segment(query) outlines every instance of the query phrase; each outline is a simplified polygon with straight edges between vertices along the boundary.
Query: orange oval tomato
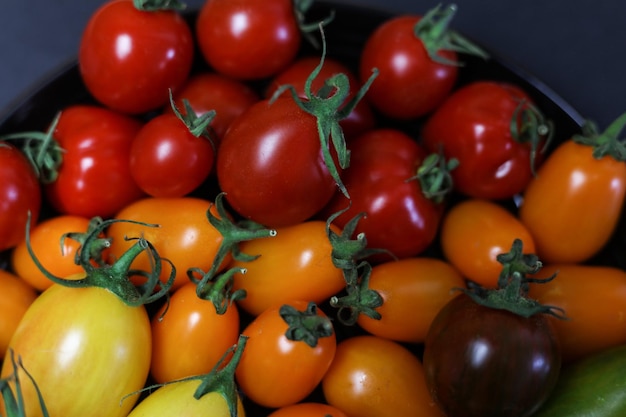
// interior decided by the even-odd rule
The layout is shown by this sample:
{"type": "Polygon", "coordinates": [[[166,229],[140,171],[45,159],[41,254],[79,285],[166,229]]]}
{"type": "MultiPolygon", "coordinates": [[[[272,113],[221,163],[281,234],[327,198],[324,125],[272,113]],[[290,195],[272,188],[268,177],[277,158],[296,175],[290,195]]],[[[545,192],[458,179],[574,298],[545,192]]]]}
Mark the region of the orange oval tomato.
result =
{"type": "Polygon", "coordinates": [[[477,199],[469,199],[460,202],[450,208],[442,221],[441,232],[441,247],[446,259],[459,270],[464,277],[481,285],[488,288],[495,288],[503,265],[496,260],[497,255],[509,252],[514,239],[522,239],[524,253],[530,254],[535,252],[535,245],[533,236],[523,223],[511,212],[497,203],[489,200],[477,199]]]}
{"type": "Polygon", "coordinates": [[[564,361],[571,361],[608,348],[626,343],[626,271],[614,267],[571,264],[550,264],[543,267],[536,277],[546,278],[556,273],[556,278],[545,284],[534,284],[530,286],[529,296],[536,299],[543,304],[562,308],[569,320],[553,319],[552,321],[559,340],[564,361]]]}
{"type": "Polygon", "coordinates": [[[426,385],[423,367],[417,356],[398,343],[381,337],[367,335],[347,338],[338,344],[334,359],[322,382],[323,393],[328,403],[342,410],[349,416],[368,417],[443,417],[442,413],[433,401],[426,385]]]}
{"type": "MultiPolygon", "coordinates": [[[[127,222],[115,222],[107,229],[107,236],[112,238],[110,253],[113,258],[118,257],[130,247],[134,241],[127,241],[124,237],[137,237],[142,236],[152,244],[162,258],[166,258],[173,263],[176,269],[176,277],[171,290],[175,290],[190,280],[186,272],[190,268],[199,268],[204,271],[209,271],[223,238],[220,232],[209,223],[207,213],[209,209],[215,216],[220,217],[211,201],[193,197],[165,198],[150,197],[139,200],[128,205],[116,215],[116,219],[131,220],[160,225],[157,227],[148,227],[127,222]]],[[[133,269],[150,270],[150,258],[145,254],[141,254],[133,263],[133,269]]],[[[161,279],[166,282],[171,272],[171,267],[163,261],[161,279]]]]}
{"type": "Polygon", "coordinates": [[[383,305],[376,309],[382,316],[379,320],[371,318],[363,314],[359,315],[357,322],[362,328],[371,334],[391,339],[396,341],[420,343],[424,341],[432,320],[443,306],[456,295],[452,288],[465,288],[465,281],[456,269],[448,263],[440,259],[423,257],[418,257],[387,262],[373,267],[369,281],[369,288],[378,292],[383,299],[383,305]]]}
{"type": "Polygon", "coordinates": [[[347,417],[349,416],[337,408],[327,404],[311,402],[304,402],[283,407],[276,410],[269,414],[267,417],[347,417]]]}
{"type": "Polygon", "coordinates": [[[609,240],[616,226],[623,206],[626,193],[626,163],[607,156],[596,158],[592,155],[593,148],[570,140],[561,144],[545,161],[527,187],[518,216],[534,236],[538,258],[547,263],[579,263],[587,260],[597,253],[609,240]]]}
{"type": "Polygon", "coordinates": [[[236,343],[240,333],[239,322],[239,314],[236,304],[230,304],[224,314],[217,314],[216,309],[212,302],[199,298],[196,293],[196,284],[189,282],[174,292],[168,303],[163,305],[151,319],[152,337],[152,352],[151,373],[156,382],[161,383],[190,376],[209,373],[222,357],[225,351],[236,343]]]}
{"type": "MultiPolygon", "coordinates": [[[[256,317],[244,330],[242,334],[249,337],[242,356],[235,373],[236,380],[244,395],[261,406],[275,408],[297,403],[309,395],[319,383],[332,361],[336,350],[336,337],[334,332],[329,336],[319,338],[314,348],[303,341],[290,340],[285,335],[289,326],[279,313],[280,305],[269,308],[256,317]]],[[[306,311],[308,303],[303,301],[293,301],[288,304],[300,311],[306,311]]],[[[316,313],[317,317],[328,318],[322,310],[317,309],[316,313]]]]}
{"type": "MultiPolygon", "coordinates": [[[[236,290],[245,289],[248,295],[237,303],[241,308],[253,315],[257,315],[268,308],[295,300],[304,300],[320,303],[344,288],[345,282],[342,271],[333,264],[331,256],[332,246],[326,232],[326,222],[317,220],[313,220],[276,229],[276,235],[270,238],[262,238],[240,243],[241,252],[251,255],[261,255],[256,259],[250,262],[233,261],[229,267],[246,268],[246,274],[235,274],[232,287],[236,290]]],[[[339,231],[335,226],[331,226],[335,232],[339,231]]]]}
{"type": "Polygon", "coordinates": [[[0,269],[0,361],[3,359],[11,338],[23,316],[29,307],[37,297],[37,293],[34,288],[10,272],[0,269]]]}
{"type": "MultiPolygon", "coordinates": [[[[75,240],[66,237],[61,243],[61,237],[67,233],[85,233],[89,227],[90,219],[81,216],[71,215],[59,215],[42,221],[31,229],[30,244],[37,257],[43,266],[55,276],[69,277],[82,272],[83,268],[74,262],[76,252],[81,244],[75,240]]],[[[43,291],[52,285],[52,281],[47,278],[35,264],[27,249],[26,242],[24,240],[13,249],[11,256],[11,266],[15,273],[39,291],[43,291]]]]}

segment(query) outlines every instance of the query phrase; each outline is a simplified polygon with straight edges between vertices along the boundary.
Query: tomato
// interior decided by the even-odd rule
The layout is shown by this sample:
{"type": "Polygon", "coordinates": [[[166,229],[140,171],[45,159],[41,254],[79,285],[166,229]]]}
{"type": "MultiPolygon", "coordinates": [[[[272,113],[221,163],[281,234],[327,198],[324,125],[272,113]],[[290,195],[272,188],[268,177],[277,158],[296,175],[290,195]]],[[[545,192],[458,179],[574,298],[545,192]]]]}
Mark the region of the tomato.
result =
{"type": "Polygon", "coordinates": [[[626,114],[617,119],[602,135],[594,131],[586,132],[562,143],[546,160],[526,189],[519,213],[520,218],[533,235],[539,256],[545,263],[578,263],[589,259],[605,245],[613,233],[621,213],[626,195],[626,165],[624,161],[624,144],[618,141],[617,134],[626,121],[626,114]]]}
{"type": "MultiPolygon", "coordinates": [[[[260,99],[259,95],[247,84],[220,74],[211,72],[203,72],[192,74],[185,84],[174,95],[174,100],[180,111],[185,114],[185,107],[182,100],[186,100],[199,116],[211,111],[215,111],[215,116],[211,122],[210,127],[214,133],[214,138],[218,143],[234,119],[243,113],[249,107],[260,99]]],[[[171,105],[165,110],[170,111],[171,105]]]]}
{"type": "MultiPolygon", "coordinates": [[[[349,204],[349,209],[335,220],[336,224],[343,228],[347,222],[360,213],[367,214],[359,222],[355,233],[365,233],[370,248],[384,249],[390,252],[398,258],[404,258],[420,254],[433,243],[438,231],[443,207],[427,196],[415,176],[426,156],[425,152],[416,141],[401,131],[395,129],[381,128],[366,133],[350,142],[351,154],[350,167],[343,172],[343,179],[350,196],[350,203],[339,192],[324,209],[324,215],[329,215],[346,209],[349,204]]],[[[379,260],[390,260],[388,256],[372,258],[379,260]]]]}
{"type": "Polygon", "coordinates": [[[433,322],[426,339],[423,360],[428,386],[433,397],[447,415],[482,416],[531,416],[547,398],[558,380],[561,360],[557,339],[546,314],[536,314],[526,318],[505,309],[497,309],[481,305],[465,294],[460,294],[443,307],[433,322]]]}
{"type": "Polygon", "coordinates": [[[255,403],[265,407],[276,408],[296,403],[302,400],[312,392],[322,379],[335,355],[336,345],[336,337],[330,321],[323,311],[304,301],[293,301],[288,304],[299,312],[304,313],[294,325],[282,316],[282,305],[268,308],[247,325],[242,334],[249,337],[246,347],[235,372],[236,380],[244,395],[255,403]],[[310,345],[308,341],[288,338],[287,333],[293,327],[297,327],[296,334],[300,331],[315,335],[316,341],[310,345]],[[316,334],[323,327],[324,334],[316,334]]]}
{"type": "Polygon", "coordinates": [[[221,73],[234,78],[248,80],[270,77],[285,67],[295,58],[301,43],[301,36],[292,0],[266,0],[261,2],[253,0],[209,0],[200,8],[195,27],[198,46],[204,58],[212,68],[221,73]]]}
{"type": "Polygon", "coordinates": [[[432,400],[425,384],[424,370],[418,358],[406,348],[396,342],[376,336],[365,335],[346,338],[338,344],[334,359],[322,382],[323,393],[327,402],[331,405],[340,409],[350,416],[369,417],[405,416],[438,417],[443,416],[432,400]]]}
{"type": "Polygon", "coordinates": [[[506,82],[483,80],[470,83],[453,92],[427,119],[421,131],[424,145],[432,152],[437,152],[440,148],[448,158],[456,158],[460,164],[451,174],[453,178],[455,190],[468,196],[487,199],[505,199],[510,198],[523,191],[533,176],[535,168],[539,166],[543,158],[544,147],[551,127],[543,118],[527,93],[516,85],[506,82]]]}
{"type": "Polygon", "coordinates": [[[130,169],[133,180],[146,194],[157,197],[182,197],[197,189],[208,177],[213,167],[215,155],[213,145],[208,135],[203,134],[195,135],[184,122],[174,114],[167,114],[157,115],[149,121],[140,129],[132,143],[129,159],[130,169]]]}
{"type": "Polygon", "coordinates": [[[531,286],[529,295],[543,304],[556,306],[564,309],[569,320],[553,320],[553,324],[559,340],[564,361],[572,361],[615,346],[626,344],[626,324],[623,319],[626,312],[626,272],[621,269],[611,267],[574,264],[552,264],[544,266],[537,276],[543,278],[556,274],[556,278],[547,285],[531,286]]]}
{"type": "Polygon", "coordinates": [[[535,254],[535,246],[533,237],[525,225],[511,212],[504,207],[493,201],[480,199],[468,199],[458,203],[447,210],[441,223],[440,244],[445,258],[460,271],[464,277],[484,287],[493,288],[497,286],[498,277],[503,265],[497,261],[497,255],[508,251],[514,239],[519,238],[524,242],[524,253],[535,254]]]}
{"type": "Polygon", "coordinates": [[[311,217],[324,207],[333,195],[336,188],[335,182],[324,161],[315,117],[301,109],[292,98],[280,98],[271,104],[268,100],[259,101],[233,122],[223,139],[217,154],[216,171],[220,189],[226,193],[226,199],[233,209],[242,216],[271,228],[297,224],[311,217]]]}
{"type": "MultiPolygon", "coordinates": [[[[132,220],[152,224],[159,224],[158,228],[150,228],[127,222],[113,223],[107,231],[107,236],[113,239],[109,253],[113,259],[119,257],[134,241],[127,241],[125,237],[136,237],[143,236],[155,247],[162,258],[166,258],[173,263],[176,269],[176,277],[172,289],[177,289],[190,280],[186,272],[190,268],[199,268],[204,271],[209,270],[223,238],[219,231],[210,224],[207,218],[207,213],[209,209],[219,217],[211,201],[193,197],[165,198],[149,197],[137,201],[125,207],[117,213],[116,219],[132,220]]],[[[133,268],[147,269],[150,261],[149,256],[139,255],[133,264],[133,268]]],[[[171,271],[169,264],[163,263],[161,277],[165,283],[171,271]]]]}
{"type": "MultiPolygon", "coordinates": [[[[302,98],[306,97],[305,91],[305,84],[307,79],[320,62],[320,58],[315,56],[308,56],[297,59],[289,66],[274,77],[265,92],[265,97],[269,99],[280,85],[291,85],[302,98]]],[[[347,139],[357,136],[374,127],[376,122],[375,117],[368,102],[361,99],[347,117],[339,122],[347,139]]],[[[312,91],[318,91],[327,79],[337,74],[345,74],[348,78],[350,89],[349,100],[354,97],[361,86],[357,77],[350,68],[337,59],[325,57],[324,64],[320,69],[319,73],[312,83],[312,91]]]]}
{"type": "MultiPolygon", "coordinates": [[[[82,272],[82,266],[75,264],[75,255],[81,243],[69,237],[62,239],[65,234],[72,233],[86,233],[90,223],[90,219],[81,216],[67,215],[59,215],[43,220],[31,229],[30,244],[42,265],[54,275],[68,277],[82,272]]],[[[28,251],[26,241],[23,241],[12,250],[11,259],[11,266],[14,272],[22,279],[37,290],[43,291],[54,283],[46,277],[36,265],[28,251]]]]}
{"type": "Polygon", "coordinates": [[[54,137],[63,150],[63,159],[56,180],[46,186],[45,190],[49,203],[57,212],[91,218],[96,216],[109,217],[128,204],[144,195],[132,178],[129,163],[130,149],[134,138],[141,127],[141,122],[130,117],[99,106],[85,105],[72,105],[63,110],[54,131],[54,137]]]}
{"type": "Polygon", "coordinates": [[[236,343],[239,335],[239,313],[236,305],[230,305],[223,314],[217,314],[214,305],[209,301],[199,298],[196,293],[196,285],[190,281],[176,290],[167,303],[156,312],[151,321],[152,337],[152,353],[151,374],[158,383],[162,383],[190,376],[209,373],[218,362],[226,350],[236,343]]]}
{"type": "Polygon", "coordinates": [[[283,407],[272,412],[268,417],[349,417],[345,413],[337,408],[327,404],[310,402],[305,402],[283,407]]]}
{"type": "MultiPolygon", "coordinates": [[[[276,235],[270,238],[257,239],[243,242],[238,246],[243,253],[260,257],[250,262],[234,260],[228,267],[245,268],[247,273],[234,275],[233,290],[246,290],[248,296],[238,301],[238,305],[244,310],[253,315],[258,315],[268,308],[289,302],[294,299],[312,301],[320,303],[342,290],[346,284],[341,270],[333,264],[331,253],[333,249],[326,232],[326,222],[313,220],[276,229],[276,235]]],[[[332,230],[338,233],[338,228],[332,225],[332,230]]]]}
{"type": "Polygon", "coordinates": [[[11,338],[24,314],[37,297],[37,292],[32,287],[15,275],[0,268],[0,286],[2,290],[0,293],[0,361],[3,359],[11,338]]]}
{"type": "Polygon", "coordinates": [[[12,145],[5,142],[0,142],[0,251],[15,247],[24,239],[24,233],[29,211],[31,215],[31,224],[36,224],[41,208],[41,191],[38,178],[33,167],[21,151],[12,145]]]}
{"type": "Polygon", "coordinates": [[[90,93],[105,106],[126,113],[137,114],[156,109],[168,102],[168,89],[176,90],[185,82],[190,73],[194,52],[193,32],[185,20],[176,11],[170,10],[149,11],[137,9],[131,0],[113,0],[104,3],[90,18],[81,37],[78,58],[78,65],[82,79],[90,93]]]}
{"type": "Polygon", "coordinates": [[[465,283],[463,278],[453,266],[439,259],[423,257],[415,257],[394,261],[387,262],[373,266],[369,281],[369,288],[379,293],[383,299],[383,305],[376,309],[382,316],[379,320],[371,318],[365,315],[359,315],[358,325],[371,334],[402,342],[423,343],[431,323],[438,312],[454,295],[451,289],[465,287],[465,283]]]}

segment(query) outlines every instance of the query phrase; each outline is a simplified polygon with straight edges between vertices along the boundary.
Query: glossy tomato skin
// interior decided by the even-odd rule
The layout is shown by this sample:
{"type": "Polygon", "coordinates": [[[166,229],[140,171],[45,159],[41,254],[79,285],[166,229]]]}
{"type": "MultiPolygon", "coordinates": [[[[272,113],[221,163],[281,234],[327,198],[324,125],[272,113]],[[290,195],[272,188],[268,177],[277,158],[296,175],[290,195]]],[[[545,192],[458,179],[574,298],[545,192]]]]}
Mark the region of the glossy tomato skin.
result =
{"type": "Polygon", "coordinates": [[[346,338],[338,344],[334,359],[322,382],[323,393],[327,402],[345,412],[348,416],[371,417],[393,417],[397,416],[418,417],[443,417],[442,413],[433,402],[426,386],[423,367],[417,356],[398,343],[384,338],[368,335],[346,338]]]}
{"type": "MultiPolygon", "coordinates": [[[[289,326],[279,314],[280,306],[274,306],[267,309],[246,326],[242,333],[249,337],[235,374],[238,385],[246,397],[257,404],[265,407],[276,408],[296,403],[305,399],[319,383],[332,362],[336,349],[336,336],[334,332],[329,336],[319,338],[315,348],[302,341],[293,341],[284,336],[289,326]]],[[[306,311],[308,302],[295,300],[287,304],[300,311],[306,311]]],[[[316,315],[323,317],[327,316],[319,307],[316,315]]]]}
{"type": "Polygon", "coordinates": [[[413,257],[399,260],[386,262],[373,266],[369,282],[369,288],[378,292],[383,299],[383,304],[375,310],[383,316],[378,320],[363,314],[359,315],[357,323],[365,330],[371,334],[400,342],[423,343],[426,337],[430,325],[440,309],[455,296],[452,288],[461,288],[465,286],[464,277],[450,264],[437,258],[421,257],[413,257]]]}
{"type": "Polygon", "coordinates": [[[324,162],[315,117],[305,112],[290,98],[280,98],[271,104],[268,100],[259,101],[233,122],[223,139],[217,154],[216,171],[220,189],[226,193],[225,198],[235,211],[244,217],[269,227],[280,227],[296,224],[308,219],[324,207],[337,189],[335,182],[324,162]]]}
{"type": "Polygon", "coordinates": [[[168,89],[176,90],[184,83],[190,73],[194,52],[193,33],[184,19],[175,11],[142,11],[135,8],[132,0],[114,0],[105,3],[91,16],[82,35],[79,49],[78,64],[81,76],[90,93],[105,106],[124,113],[137,114],[156,109],[167,103],[169,95],[168,89]]]}
{"type": "Polygon", "coordinates": [[[156,197],[182,197],[189,194],[195,190],[207,179],[213,168],[215,153],[213,146],[209,138],[201,135],[196,137],[189,129],[174,113],[159,115],[146,122],[139,131],[132,143],[129,159],[131,174],[136,184],[148,195],[156,197]]]}
{"type": "Polygon", "coordinates": [[[502,269],[502,264],[497,261],[497,255],[509,252],[514,239],[521,239],[523,243],[523,254],[535,254],[535,246],[533,237],[528,229],[515,214],[496,202],[491,200],[469,198],[459,202],[447,210],[442,220],[440,235],[440,245],[446,259],[466,278],[486,288],[496,288],[498,284],[498,278],[502,269]]]}
{"type": "MultiPolygon", "coordinates": [[[[327,216],[345,209],[350,205],[349,209],[336,219],[335,223],[343,228],[349,220],[361,213],[367,214],[359,222],[355,233],[365,233],[369,247],[388,250],[398,258],[404,258],[420,254],[432,244],[437,234],[443,210],[443,206],[436,203],[425,196],[418,181],[409,179],[414,177],[426,154],[416,141],[400,130],[384,128],[370,131],[351,141],[351,163],[349,168],[344,171],[343,180],[351,198],[350,203],[338,192],[322,213],[327,216]]],[[[373,258],[378,261],[391,259],[387,254],[373,258]]]]}
{"type": "Polygon", "coordinates": [[[304,402],[279,408],[267,416],[270,417],[343,417],[349,417],[344,412],[335,407],[322,403],[304,402]]]}
{"type": "Polygon", "coordinates": [[[207,0],[201,8],[196,23],[196,36],[199,48],[204,58],[212,68],[218,72],[237,79],[249,80],[270,77],[288,65],[295,58],[301,43],[301,36],[291,0],[267,0],[262,2],[246,0],[207,0]]]}
{"type": "MultiPolygon", "coordinates": [[[[419,118],[429,113],[442,103],[454,86],[458,75],[458,66],[434,62],[429,56],[422,42],[414,33],[414,26],[421,20],[421,16],[404,15],[389,19],[383,23],[369,36],[362,50],[359,65],[359,75],[362,83],[369,78],[374,68],[378,69],[379,73],[366,94],[366,98],[379,112],[390,117],[403,120],[419,118]]],[[[442,50],[437,53],[443,58],[452,61],[457,61],[456,51],[442,50]]]]}
{"type": "Polygon", "coordinates": [[[13,248],[25,238],[25,230],[28,219],[28,213],[31,212],[31,226],[37,222],[42,205],[41,190],[37,176],[32,166],[19,149],[8,143],[0,142],[0,251],[13,248]]]}
{"type": "Polygon", "coordinates": [[[561,356],[556,336],[547,316],[539,314],[526,318],[504,310],[488,308],[478,304],[465,294],[460,294],[444,306],[433,322],[426,339],[423,360],[428,387],[433,397],[447,415],[461,415],[471,417],[530,416],[545,402],[557,382],[561,364],[561,356]]]}
{"type": "MultiPolygon", "coordinates": [[[[123,396],[140,390],[146,382],[150,365],[150,324],[145,308],[128,306],[108,290],[95,287],[71,288],[56,284],[42,293],[31,305],[23,317],[9,345],[35,380],[44,398],[50,415],[107,417],[126,416],[137,400],[139,395],[130,396],[120,403],[123,396]],[[59,387],[65,387],[72,382],[72,395],[59,395],[59,387]]],[[[33,384],[25,383],[22,387],[28,416],[42,416],[33,384]]],[[[2,370],[2,378],[12,373],[11,361],[5,361],[2,370]]],[[[29,381],[21,370],[20,381],[29,381]]]]}
{"type": "Polygon", "coordinates": [[[224,314],[218,314],[212,302],[199,298],[196,293],[196,283],[189,282],[178,288],[170,298],[168,304],[164,304],[151,319],[152,339],[152,353],[151,374],[158,384],[194,375],[208,374],[228,349],[237,343],[239,332],[239,314],[237,306],[233,304],[229,305],[224,314]]]}
{"type": "Polygon", "coordinates": [[[520,218],[533,234],[537,248],[537,254],[545,263],[578,263],[589,259],[599,251],[610,239],[620,217],[626,195],[626,164],[608,156],[598,159],[593,157],[591,147],[569,140],[564,142],[550,154],[524,192],[523,199],[519,212],[520,218]]]}
{"type": "MultiPolygon", "coordinates": [[[[246,290],[247,296],[237,302],[242,309],[255,316],[260,314],[268,308],[283,304],[295,299],[321,303],[342,290],[346,286],[342,271],[333,264],[331,256],[332,246],[326,232],[326,222],[313,220],[294,225],[276,229],[276,236],[242,242],[239,246],[243,253],[259,257],[251,262],[233,261],[228,267],[245,268],[246,274],[235,274],[233,280],[233,290],[246,290]]],[[[339,234],[341,230],[331,225],[333,231],[339,234]]]]}
{"type": "Polygon", "coordinates": [[[0,268],[0,286],[2,290],[0,293],[0,362],[3,359],[10,341],[24,314],[37,297],[38,294],[34,288],[14,274],[0,268]]]}
{"type": "Polygon", "coordinates": [[[64,109],[53,134],[60,147],[64,149],[63,160],[56,180],[45,187],[46,195],[51,205],[58,213],[75,215],[90,218],[97,216],[105,218],[112,216],[124,206],[144,195],[131,176],[129,161],[129,157],[133,139],[141,127],[141,122],[133,118],[99,106],[85,105],[74,105],[64,109]]]}

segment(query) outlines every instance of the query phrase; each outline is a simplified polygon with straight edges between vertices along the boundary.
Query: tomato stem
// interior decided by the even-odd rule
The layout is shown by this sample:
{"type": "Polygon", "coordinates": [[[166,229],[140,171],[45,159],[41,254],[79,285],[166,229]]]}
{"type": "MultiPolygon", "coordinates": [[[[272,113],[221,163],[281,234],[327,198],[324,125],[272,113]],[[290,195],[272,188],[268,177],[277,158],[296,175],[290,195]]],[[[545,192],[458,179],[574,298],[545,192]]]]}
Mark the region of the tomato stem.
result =
{"type": "Polygon", "coordinates": [[[171,10],[180,11],[184,10],[187,6],[184,2],[177,0],[133,0],[133,4],[136,9],[142,11],[146,11],[150,12],[171,10]]]}
{"type": "Polygon", "coordinates": [[[13,369],[12,374],[6,378],[0,379],[0,391],[4,404],[5,412],[7,413],[6,417],[26,417],[24,398],[22,392],[21,382],[19,375],[19,370],[21,369],[33,385],[38,399],[41,413],[43,417],[49,417],[49,413],[47,409],[41,392],[34,378],[27,370],[24,366],[20,357],[16,359],[13,349],[9,349],[8,353],[13,369]],[[9,383],[12,381],[15,385],[15,394],[11,389],[9,383]]]}
{"type": "Polygon", "coordinates": [[[331,306],[338,309],[338,319],[343,325],[350,326],[355,325],[360,314],[364,314],[372,319],[379,320],[382,315],[375,309],[383,305],[383,300],[381,295],[376,291],[369,288],[369,282],[372,270],[372,266],[367,262],[362,262],[358,268],[360,278],[355,283],[349,283],[346,287],[347,294],[342,296],[335,296],[331,297],[330,302],[331,306]]]}
{"type": "Polygon", "coordinates": [[[597,159],[601,159],[608,155],[618,161],[626,161],[626,144],[624,139],[618,137],[626,125],[626,113],[624,113],[609,125],[605,131],[600,133],[596,124],[588,120],[583,126],[582,134],[574,135],[573,140],[578,143],[593,147],[593,157],[597,159]]]}
{"type": "Polygon", "coordinates": [[[554,126],[552,121],[546,119],[538,108],[530,103],[526,100],[521,100],[513,113],[510,123],[510,128],[511,136],[517,143],[528,143],[531,145],[530,160],[530,165],[533,176],[536,175],[537,155],[545,153],[552,141],[554,132],[554,126]]]}
{"type": "Polygon", "coordinates": [[[319,338],[324,337],[330,337],[334,332],[333,326],[329,318],[319,315],[317,305],[313,302],[309,302],[306,309],[303,311],[298,310],[294,307],[289,305],[282,305],[279,310],[279,314],[288,326],[285,336],[288,340],[295,341],[302,341],[313,348],[317,346],[319,338]]]}
{"type": "Polygon", "coordinates": [[[216,149],[214,135],[214,133],[210,126],[216,115],[216,111],[214,110],[209,111],[198,117],[188,100],[184,99],[182,101],[184,109],[184,113],[180,111],[174,100],[173,94],[171,89],[169,89],[170,104],[174,113],[184,124],[192,135],[196,137],[203,137],[209,141],[214,152],[216,149]]]}
{"type": "Polygon", "coordinates": [[[418,169],[416,175],[406,180],[408,182],[415,180],[419,182],[422,193],[427,198],[437,204],[441,204],[444,200],[446,196],[452,192],[454,188],[451,173],[459,164],[458,160],[454,158],[446,160],[441,148],[439,152],[428,155],[424,160],[418,169]]]}
{"type": "Polygon", "coordinates": [[[320,45],[317,39],[313,36],[313,32],[319,28],[327,25],[334,20],[335,15],[335,11],[331,10],[328,15],[324,19],[310,23],[306,22],[306,16],[316,0],[293,0],[293,9],[300,31],[303,36],[314,48],[318,49],[320,45]]]}

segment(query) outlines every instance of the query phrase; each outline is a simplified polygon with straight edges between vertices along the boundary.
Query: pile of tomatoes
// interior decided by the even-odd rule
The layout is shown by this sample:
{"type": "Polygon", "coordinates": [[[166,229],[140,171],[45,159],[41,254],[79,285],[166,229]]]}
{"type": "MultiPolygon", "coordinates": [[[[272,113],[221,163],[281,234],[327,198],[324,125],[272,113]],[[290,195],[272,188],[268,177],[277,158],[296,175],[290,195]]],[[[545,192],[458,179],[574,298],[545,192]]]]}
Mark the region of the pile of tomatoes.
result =
{"type": "MultiPolygon", "coordinates": [[[[314,416],[319,417],[444,416],[484,416],[578,416],[568,409],[541,411],[572,394],[572,371],[582,360],[596,360],[582,371],[591,380],[608,367],[598,356],[611,351],[613,364],[624,364],[626,340],[626,276],[618,233],[626,190],[626,148],[619,138],[626,114],[604,131],[588,123],[573,137],[562,137],[531,92],[509,80],[481,75],[463,78],[476,60],[489,63],[489,54],[449,28],[456,6],[438,6],[421,16],[381,16],[358,50],[335,47],[333,26],[350,19],[328,5],[295,0],[208,0],[197,13],[183,12],[184,4],[170,0],[110,0],[87,21],[78,56],[78,74],[87,94],[81,101],[58,107],[42,131],[5,132],[0,145],[0,249],[3,255],[0,284],[1,415],[30,416],[314,416]],[[513,289],[515,297],[546,307],[527,318],[503,308],[480,308],[471,298],[513,289]],[[442,359],[459,367],[437,368],[442,359]]],[[[626,408],[624,400],[611,399],[612,410],[626,408]]],[[[598,403],[576,405],[600,411],[598,403]]]]}

